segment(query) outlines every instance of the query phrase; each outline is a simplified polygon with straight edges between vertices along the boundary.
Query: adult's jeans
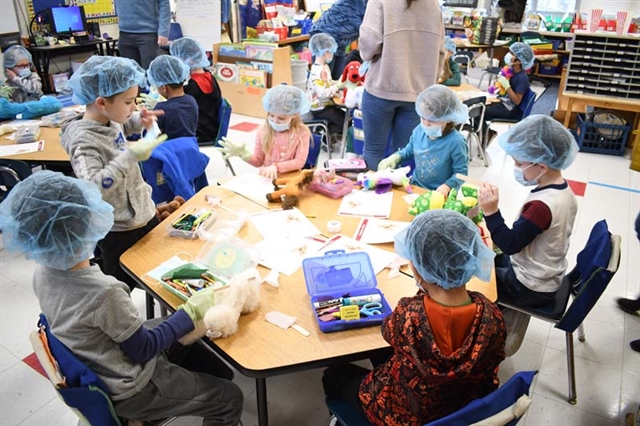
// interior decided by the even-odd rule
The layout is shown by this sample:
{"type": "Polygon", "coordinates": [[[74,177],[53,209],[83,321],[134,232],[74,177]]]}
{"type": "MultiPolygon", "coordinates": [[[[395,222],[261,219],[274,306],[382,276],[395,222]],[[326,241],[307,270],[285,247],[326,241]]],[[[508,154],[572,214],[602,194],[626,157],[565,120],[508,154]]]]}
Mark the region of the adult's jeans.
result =
{"type": "Polygon", "coordinates": [[[387,100],[375,96],[364,90],[362,104],[363,124],[365,136],[364,152],[363,156],[370,170],[377,170],[378,163],[384,158],[389,135],[391,135],[392,153],[406,146],[415,127],[419,125],[420,119],[415,110],[415,102],[410,102],[387,100]]]}
{"type": "Polygon", "coordinates": [[[156,33],[133,33],[120,31],[119,36],[118,48],[121,56],[134,60],[144,69],[148,69],[151,61],[159,55],[158,36],[156,33]]]}

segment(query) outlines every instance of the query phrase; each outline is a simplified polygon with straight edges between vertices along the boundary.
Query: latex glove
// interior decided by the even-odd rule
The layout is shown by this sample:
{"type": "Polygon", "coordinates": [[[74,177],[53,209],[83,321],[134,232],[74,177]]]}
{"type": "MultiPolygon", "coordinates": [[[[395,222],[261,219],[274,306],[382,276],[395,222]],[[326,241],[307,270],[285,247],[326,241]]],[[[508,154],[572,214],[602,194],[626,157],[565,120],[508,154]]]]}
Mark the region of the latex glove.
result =
{"type": "Polygon", "coordinates": [[[142,139],[137,142],[131,144],[129,147],[130,150],[135,153],[139,161],[144,161],[150,158],[152,151],[159,145],[167,140],[167,135],[164,134],[153,140],[148,140],[142,139]]]}
{"type": "Polygon", "coordinates": [[[359,70],[359,74],[361,77],[365,76],[365,75],[370,67],[371,63],[370,61],[364,61],[360,66],[359,70]]]}
{"type": "Polygon", "coordinates": [[[498,81],[505,91],[509,89],[510,88],[510,84],[509,79],[503,76],[502,76],[498,78],[498,81]]]}
{"type": "Polygon", "coordinates": [[[147,94],[145,93],[140,94],[140,96],[136,98],[137,103],[142,105],[149,110],[153,110],[158,102],[163,102],[167,100],[165,98],[156,92],[156,93],[147,94]]]}
{"type": "Polygon", "coordinates": [[[278,172],[276,164],[271,164],[273,165],[260,167],[259,172],[260,175],[272,180],[277,178],[277,176],[278,172]]]}
{"type": "Polygon", "coordinates": [[[247,148],[244,142],[235,143],[227,138],[228,137],[223,137],[219,142],[221,147],[219,149],[224,159],[228,159],[230,157],[238,157],[242,159],[242,160],[246,160],[251,157],[251,152],[247,148]]]}
{"type": "Polygon", "coordinates": [[[13,132],[17,129],[16,128],[10,125],[4,124],[5,125],[0,125],[0,135],[13,132]]]}
{"type": "Polygon", "coordinates": [[[388,168],[391,169],[395,169],[399,164],[401,160],[401,158],[400,154],[396,153],[395,153],[382,160],[378,165],[378,170],[384,170],[388,168]]]}
{"type": "Polygon", "coordinates": [[[204,317],[209,309],[215,305],[214,289],[212,288],[202,290],[198,291],[189,298],[185,304],[181,305],[178,309],[183,309],[195,323],[204,319],[204,317]]]}
{"type": "Polygon", "coordinates": [[[485,182],[480,187],[478,193],[478,202],[485,215],[488,216],[494,214],[499,210],[498,206],[499,200],[499,189],[485,182]]]}

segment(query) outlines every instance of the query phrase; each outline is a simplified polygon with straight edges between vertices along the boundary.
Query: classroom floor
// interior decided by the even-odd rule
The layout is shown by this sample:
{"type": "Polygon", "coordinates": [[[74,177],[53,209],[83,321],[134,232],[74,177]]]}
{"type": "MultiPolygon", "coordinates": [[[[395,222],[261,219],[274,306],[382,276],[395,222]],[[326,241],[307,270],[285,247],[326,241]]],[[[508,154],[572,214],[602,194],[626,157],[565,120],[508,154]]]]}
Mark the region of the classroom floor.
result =
{"type": "MultiPolygon", "coordinates": [[[[630,170],[628,158],[581,153],[564,177],[576,182],[573,186],[578,195],[579,207],[569,255],[571,268],[576,254],[583,245],[593,224],[603,218],[607,219],[611,232],[623,236],[621,268],[585,322],[586,343],[575,342],[578,402],[574,407],[566,402],[567,380],[564,333],[552,328],[549,324],[532,319],[524,343],[517,354],[501,363],[500,377],[503,382],[518,370],[540,370],[533,384],[533,404],[519,425],[595,425],[609,426],[622,425],[626,413],[636,410],[640,401],[640,355],[629,348],[628,342],[640,338],[640,318],[625,314],[616,307],[615,299],[619,297],[636,298],[640,293],[640,243],[633,233],[633,222],[640,209],[640,173],[630,170]]],[[[78,420],[56,395],[49,382],[32,367],[35,358],[28,340],[28,333],[35,329],[39,308],[31,286],[34,264],[23,257],[1,250],[0,255],[0,425],[76,425],[78,420]]],[[[270,425],[322,426],[328,424],[329,416],[323,402],[321,377],[323,371],[319,369],[267,379],[270,425]]],[[[477,158],[470,165],[470,175],[500,186],[502,212],[508,223],[512,222],[528,190],[516,183],[513,177],[513,163],[495,143],[488,150],[492,165],[486,169],[477,158]]],[[[244,426],[257,425],[254,381],[237,373],[235,380],[245,393],[245,405],[242,419],[244,426]]],[[[230,139],[245,140],[252,144],[257,125],[263,121],[234,114],[229,133],[230,139]]],[[[211,148],[203,148],[212,158],[207,172],[210,183],[231,177],[217,151],[211,148]]],[[[131,297],[144,315],[144,294],[137,289],[131,297]]],[[[237,173],[254,172],[251,167],[232,158],[237,173]]],[[[179,425],[202,424],[197,418],[182,418],[172,424],[179,425]]],[[[320,163],[328,156],[323,152],[320,163]]]]}

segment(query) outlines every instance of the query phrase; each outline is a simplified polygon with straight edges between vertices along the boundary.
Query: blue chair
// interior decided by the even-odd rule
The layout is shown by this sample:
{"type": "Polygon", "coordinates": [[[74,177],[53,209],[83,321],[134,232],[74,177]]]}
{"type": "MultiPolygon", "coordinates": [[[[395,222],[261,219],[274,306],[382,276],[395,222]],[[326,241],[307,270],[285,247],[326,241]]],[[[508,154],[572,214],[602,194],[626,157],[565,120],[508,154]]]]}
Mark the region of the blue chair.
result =
{"type": "MultiPolygon", "coordinates": [[[[232,112],[232,106],[230,102],[225,98],[223,98],[219,109],[218,116],[219,127],[214,146],[220,147],[219,141],[223,138],[227,136],[232,112]]],[[[226,159],[225,162],[227,166],[230,170],[233,176],[237,176],[236,175],[235,171],[229,159],[226,159]]]]}
{"type": "Polygon", "coordinates": [[[170,29],[168,38],[169,42],[169,45],[163,46],[161,46],[161,49],[169,51],[170,45],[173,41],[183,37],[183,34],[180,23],[176,22],[171,22],[170,25],[170,29]]]}
{"type": "Polygon", "coordinates": [[[491,141],[489,138],[489,131],[491,124],[499,123],[510,124],[514,124],[529,116],[535,103],[537,95],[530,87],[526,93],[525,93],[521,102],[523,106],[522,110],[523,114],[521,118],[517,119],[513,118],[504,118],[494,119],[486,123],[485,129],[484,142],[484,147],[488,146],[491,141]]]}
{"type": "MultiPolygon", "coordinates": [[[[484,397],[472,401],[464,407],[445,417],[428,423],[424,426],[464,426],[478,422],[500,413],[505,420],[504,425],[514,426],[526,411],[532,400],[528,397],[531,384],[536,371],[524,371],[516,374],[496,390],[484,397]]],[[[331,398],[324,398],[329,410],[343,426],[371,426],[370,422],[358,413],[354,413],[344,401],[331,398]]]]}
{"type": "Polygon", "coordinates": [[[561,287],[556,294],[554,304],[548,306],[535,308],[521,308],[513,301],[499,299],[498,304],[554,324],[556,328],[565,332],[569,387],[568,400],[569,404],[576,404],[577,398],[575,379],[573,332],[578,329],[579,341],[584,342],[585,336],[582,324],[587,315],[596,303],[617,271],[621,255],[620,245],[622,240],[619,235],[611,235],[605,219],[594,224],[585,247],[577,256],[577,263],[574,269],[565,276],[561,287]],[[573,301],[567,310],[569,295],[573,295],[573,301]]]}

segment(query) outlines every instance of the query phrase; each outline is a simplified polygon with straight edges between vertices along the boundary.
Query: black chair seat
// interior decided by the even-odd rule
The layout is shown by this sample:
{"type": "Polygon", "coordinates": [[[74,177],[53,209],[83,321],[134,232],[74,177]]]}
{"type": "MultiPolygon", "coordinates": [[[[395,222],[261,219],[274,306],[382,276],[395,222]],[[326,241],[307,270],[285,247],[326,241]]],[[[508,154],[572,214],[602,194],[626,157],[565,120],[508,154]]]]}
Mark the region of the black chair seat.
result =
{"type": "Polygon", "coordinates": [[[514,301],[500,299],[499,304],[525,313],[531,316],[546,318],[555,322],[559,321],[564,314],[567,306],[572,285],[569,279],[565,276],[561,286],[555,295],[553,304],[540,307],[519,307],[514,301]]]}

